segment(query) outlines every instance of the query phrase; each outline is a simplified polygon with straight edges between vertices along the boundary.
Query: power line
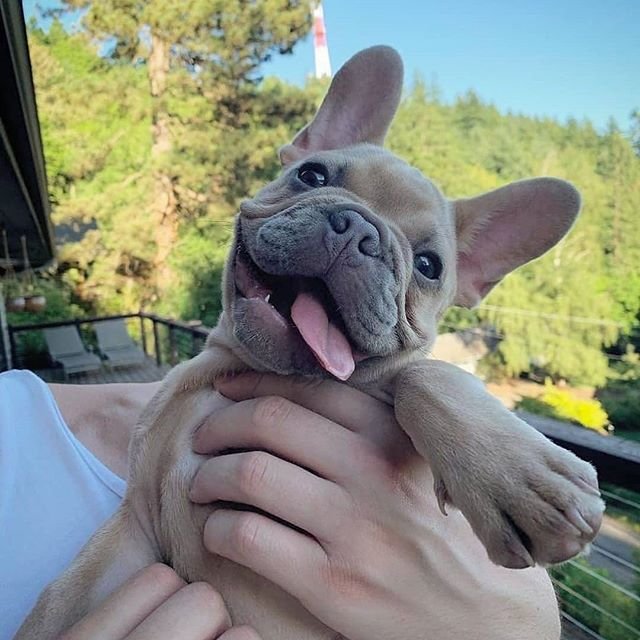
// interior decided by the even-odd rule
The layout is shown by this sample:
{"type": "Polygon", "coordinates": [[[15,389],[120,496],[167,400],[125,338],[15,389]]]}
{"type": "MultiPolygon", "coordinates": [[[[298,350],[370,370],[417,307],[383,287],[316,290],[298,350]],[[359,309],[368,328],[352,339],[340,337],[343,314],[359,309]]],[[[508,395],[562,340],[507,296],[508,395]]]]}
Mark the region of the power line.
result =
{"type": "Polygon", "coordinates": [[[479,305],[478,309],[483,310],[494,311],[500,313],[509,313],[515,315],[520,315],[532,317],[538,317],[548,319],[559,320],[587,324],[592,324],[606,326],[614,326],[622,329],[626,326],[622,323],[594,318],[550,313],[493,305],[479,305]]]}
{"type": "MultiPolygon", "coordinates": [[[[458,332],[468,331],[499,342],[507,339],[507,336],[491,329],[487,329],[480,327],[457,327],[453,325],[441,322],[439,326],[451,331],[458,332]]],[[[610,354],[598,351],[609,360],[616,361],[626,361],[626,357],[622,355],[610,354]]],[[[520,336],[511,336],[509,341],[514,342],[526,343],[525,339],[520,336]]],[[[552,335],[562,337],[562,334],[554,332],[546,332],[552,335]]]]}

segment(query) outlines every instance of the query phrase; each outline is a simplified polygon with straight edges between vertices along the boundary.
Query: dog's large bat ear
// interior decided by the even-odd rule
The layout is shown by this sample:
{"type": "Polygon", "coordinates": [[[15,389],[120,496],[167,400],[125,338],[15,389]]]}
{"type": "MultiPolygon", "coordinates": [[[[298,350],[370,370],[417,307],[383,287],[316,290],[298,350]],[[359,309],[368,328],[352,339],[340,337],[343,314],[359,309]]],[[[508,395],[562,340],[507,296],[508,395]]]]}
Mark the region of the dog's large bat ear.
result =
{"type": "Polygon", "coordinates": [[[343,65],[332,80],[329,90],[313,120],[296,135],[292,142],[280,149],[280,159],[284,165],[294,162],[315,151],[344,148],[359,143],[370,143],[382,145],[401,98],[403,75],[403,65],[399,54],[392,48],[385,46],[375,46],[357,53],[343,65]]]}
{"type": "Polygon", "coordinates": [[[474,307],[508,273],[519,266],[540,256],[557,243],[569,230],[579,211],[581,202],[579,193],[570,183],[554,178],[537,178],[515,182],[477,197],[454,201],[458,249],[457,272],[457,290],[454,303],[466,307],[474,307]]]}

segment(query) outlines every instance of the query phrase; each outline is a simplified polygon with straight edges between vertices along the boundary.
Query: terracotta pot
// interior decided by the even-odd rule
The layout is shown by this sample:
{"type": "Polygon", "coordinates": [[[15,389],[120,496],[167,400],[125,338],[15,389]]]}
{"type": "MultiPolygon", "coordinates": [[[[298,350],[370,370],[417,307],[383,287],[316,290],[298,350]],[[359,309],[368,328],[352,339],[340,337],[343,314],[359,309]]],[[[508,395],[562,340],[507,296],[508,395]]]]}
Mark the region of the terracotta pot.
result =
{"type": "Polygon", "coordinates": [[[34,295],[26,298],[25,305],[26,311],[37,312],[43,311],[46,307],[46,297],[42,295],[34,295]]]}
{"type": "Polygon", "coordinates": [[[6,310],[9,312],[19,312],[25,310],[26,301],[23,296],[12,296],[14,297],[7,298],[5,302],[6,310]]]}

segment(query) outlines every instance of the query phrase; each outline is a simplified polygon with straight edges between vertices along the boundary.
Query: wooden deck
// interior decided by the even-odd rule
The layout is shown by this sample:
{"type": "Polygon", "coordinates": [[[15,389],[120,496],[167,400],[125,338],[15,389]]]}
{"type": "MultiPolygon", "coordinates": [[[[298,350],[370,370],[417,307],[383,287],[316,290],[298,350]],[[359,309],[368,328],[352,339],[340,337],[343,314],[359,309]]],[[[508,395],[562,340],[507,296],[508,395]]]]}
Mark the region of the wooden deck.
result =
{"type": "Polygon", "coordinates": [[[77,384],[131,383],[152,382],[161,380],[172,367],[168,364],[164,364],[158,367],[154,359],[149,358],[142,364],[116,368],[111,368],[105,365],[97,371],[67,375],[66,379],[62,368],[52,368],[32,371],[46,382],[77,384]]]}

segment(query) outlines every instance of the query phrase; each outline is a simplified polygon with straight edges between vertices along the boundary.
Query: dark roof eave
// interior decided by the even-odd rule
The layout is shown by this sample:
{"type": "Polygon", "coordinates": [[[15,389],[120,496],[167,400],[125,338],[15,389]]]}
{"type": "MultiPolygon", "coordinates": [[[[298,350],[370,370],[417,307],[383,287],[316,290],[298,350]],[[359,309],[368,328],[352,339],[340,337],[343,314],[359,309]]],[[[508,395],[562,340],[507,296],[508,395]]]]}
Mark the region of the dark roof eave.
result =
{"type": "MultiPolygon", "coordinates": [[[[51,262],[54,256],[54,237],[51,223],[46,174],[24,18],[20,2],[2,2],[0,6],[0,70],[3,80],[3,91],[0,97],[0,226],[8,231],[11,260],[15,269],[20,271],[24,266],[21,244],[21,236],[25,236],[29,261],[32,267],[39,268],[51,262]]],[[[0,274],[5,261],[0,245],[0,274]]]]}

